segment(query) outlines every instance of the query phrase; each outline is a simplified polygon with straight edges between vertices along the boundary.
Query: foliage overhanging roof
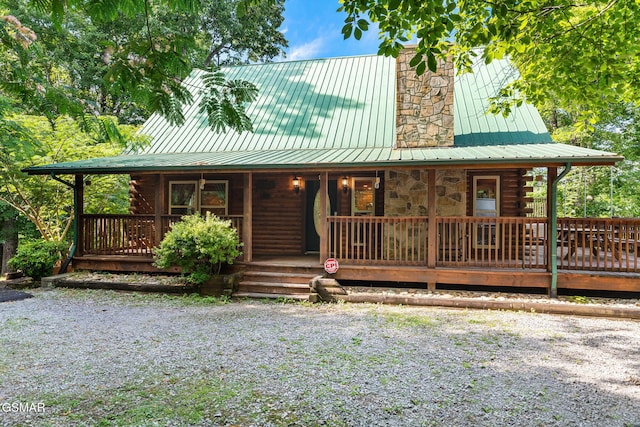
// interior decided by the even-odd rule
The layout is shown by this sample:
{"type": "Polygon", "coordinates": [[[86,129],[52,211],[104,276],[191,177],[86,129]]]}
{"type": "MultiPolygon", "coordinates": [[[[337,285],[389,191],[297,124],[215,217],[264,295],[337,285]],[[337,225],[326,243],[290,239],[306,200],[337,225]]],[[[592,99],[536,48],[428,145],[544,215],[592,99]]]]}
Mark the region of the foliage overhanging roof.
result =
{"type": "Polygon", "coordinates": [[[438,165],[467,165],[513,163],[535,165],[571,163],[578,164],[613,164],[622,158],[612,153],[553,143],[539,114],[533,106],[526,104],[514,109],[507,118],[486,113],[489,97],[495,95],[501,84],[511,79],[514,71],[506,61],[495,61],[488,65],[478,62],[473,72],[456,76],[454,91],[454,146],[447,148],[394,149],[396,118],[396,59],[371,55],[365,56],[274,63],[231,67],[223,70],[229,79],[242,79],[255,83],[259,89],[259,99],[248,107],[247,112],[253,123],[255,133],[214,133],[207,124],[206,116],[198,112],[202,71],[194,70],[184,83],[194,95],[194,103],[185,110],[186,122],[181,126],[172,126],[161,116],[153,115],[140,131],[153,139],[151,145],[135,154],[32,167],[26,170],[30,173],[123,173],[143,171],[223,169],[227,170],[364,167],[438,165]]]}

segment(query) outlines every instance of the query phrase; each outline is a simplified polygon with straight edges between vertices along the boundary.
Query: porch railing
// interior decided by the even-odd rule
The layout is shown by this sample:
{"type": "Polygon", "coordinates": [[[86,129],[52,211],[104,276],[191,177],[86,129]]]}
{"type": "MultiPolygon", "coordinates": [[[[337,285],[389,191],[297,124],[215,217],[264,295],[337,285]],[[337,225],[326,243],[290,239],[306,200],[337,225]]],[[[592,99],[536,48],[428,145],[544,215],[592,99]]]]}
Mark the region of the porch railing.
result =
{"type": "MultiPolygon", "coordinates": [[[[162,215],[159,220],[153,215],[128,215],[106,214],[86,214],[81,216],[82,229],[81,244],[81,252],[85,255],[122,255],[144,257],[153,257],[153,249],[157,246],[171,226],[182,218],[178,215],[162,215]]],[[[242,238],[242,215],[229,215],[220,218],[230,220],[233,227],[238,229],[240,238],[242,238]]]]}
{"type": "Polygon", "coordinates": [[[621,272],[640,272],[640,262],[638,258],[638,252],[640,248],[640,219],[632,218],[558,218],[558,269],[621,272]]]}
{"type": "Polygon", "coordinates": [[[546,231],[546,220],[539,218],[506,217],[492,218],[470,217],[436,217],[437,239],[434,245],[428,243],[428,219],[424,217],[360,217],[332,216],[327,219],[330,225],[329,250],[331,255],[346,263],[359,264],[373,262],[380,264],[411,265],[427,265],[429,250],[436,250],[436,265],[446,267],[492,267],[545,268],[547,263],[545,239],[546,231]]]}
{"type": "Polygon", "coordinates": [[[545,218],[508,217],[437,217],[438,231],[438,241],[435,249],[439,252],[437,266],[452,267],[522,268],[543,269],[547,267],[548,263],[546,239],[547,231],[547,223],[545,218]]]}
{"type": "MultiPolygon", "coordinates": [[[[428,243],[428,219],[424,217],[385,217],[331,216],[327,218],[329,225],[328,247],[330,255],[347,264],[428,265],[429,251],[435,251],[436,267],[443,267],[548,269],[550,244],[547,218],[509,217],[436,217],[437,239],[434,245],[428,243]]],[[[557,269],[592,271],[631,272],[640,273],[640,261],[637,256],[640,246],[640,219],[560,218],[558,222],[557,239],[557,269]]]]}
{"type": "Polygon", "coordinates": [[[81,217],[83,234],[82,239],[82,253],[92,255],[125,255],[147,257],[152,255],[152,248],[156,246],[155,235],[155,215],[92,215],[88,214],[81,217]]]}
{"type": "MultiPolygon", "coordinates": [[[[394,217],[328,216],[329,230],[327,242],[330,255],[347,264],[414,265],[428,266],[430,251],[435,251],[435,267],[548,269],[550,235],[546,218],[502,217],[436,217],[436,240],[432,245],[428,240],[429,220],[425,217],[394,217]]],[[[640,249],[640,219],[620,218],[607,219],[595,218],[559,218],[557,225],[557,267],[561,270],[627,272],[640,273],[640,261],[637,256],[640,249]]],[[[130,215],[87,215],[82,215],[81,253],[87,255],[119,255],[151,257],[155,248],[171,225],[180,220],[180,216],[130,215]]],[[[242,237],[243,216],[226,216],[242,237]]]]}
{"type": "Polygon", "coordinates": [[[374,262],[378,264],[411,265],[426,265],[427,259],[427,234],[428,220],[424,217],[375,217],[353,216],[331,216],[327,218],[330,226],[329,237],[329,251],[332,256],[348,263],[357,264],[362,264],[374,262]]]}

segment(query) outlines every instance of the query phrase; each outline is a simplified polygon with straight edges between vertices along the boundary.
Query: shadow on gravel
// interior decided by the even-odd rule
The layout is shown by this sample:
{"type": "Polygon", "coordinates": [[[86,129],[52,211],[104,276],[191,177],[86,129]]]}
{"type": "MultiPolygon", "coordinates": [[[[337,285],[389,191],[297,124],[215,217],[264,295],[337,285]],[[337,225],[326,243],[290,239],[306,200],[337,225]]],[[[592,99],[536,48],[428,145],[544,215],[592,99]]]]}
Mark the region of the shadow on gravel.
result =
{"type": "Polygon", "coordinates": [[[10,289],[6,289],[0,288],[0,302],[16,301],[33,297],[33,295],[25,292],[10,289]]]}

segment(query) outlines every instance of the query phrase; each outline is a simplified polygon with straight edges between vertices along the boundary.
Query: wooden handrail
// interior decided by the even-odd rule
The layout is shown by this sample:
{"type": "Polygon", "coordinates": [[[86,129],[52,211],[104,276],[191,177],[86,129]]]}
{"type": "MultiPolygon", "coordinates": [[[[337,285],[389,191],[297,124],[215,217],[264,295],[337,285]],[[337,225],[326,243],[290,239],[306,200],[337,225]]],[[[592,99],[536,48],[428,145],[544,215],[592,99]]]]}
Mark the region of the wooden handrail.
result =
{"type": "Polygon", "coordinates": [[[438,266],[501,268],[516,268],[545,269],[547,265],[547,253],[548,249],[546,244],[547,228],[547,219],[520,217],[437,217],[437,222],[439,238],[437,244],[438,256],[438,266]]]}
{"type": "Polygon", "coordinates": [[[640,272],[640,263],[637,256],[640,248],[640,219],[636,218],[558,218],[558,245],[559,249],[558,264],[558,269],[597,271],[628,272],[640,272]]]}
{"type": "MultiPolygon", "coordinates": [[[[429,251],[436,251],[436,267],[549,269],[549,234],[547,218],[508,217],[436,217],[436,242],[428,242],[429,221],[427,217],[328,216],[328,254],[347,264],[417,265],[426,267],[429,251]]],[[[557,265],[560,270],[602,271],[640,273],[640,262],[637,255],[640,250],[640,218],[558,218],[557,265]]],[[[84,255],[120,255],[153,257],[153,249],[158,244],[156,231],[159,227],[161,238],[180,217],[179,215],[161,215],[158,224],[155,215],[85,214],[81,216],[83,234],[81,242],[84,255]]],[[[243,215],[230,215],[221,218],[229,219],[242,237],[243,215]]]]}
{"type": "Polygon", "coordinates": [[[327,218],[330,227],[328,242],[330,255],[343,261],[355,264],[362,264],[374,262],[378,264],[409,265],[426,265],[427,259],[427,235],[428,219],[424,217],[380,217],[358,216],[331,216],[327,218]]]}
{"type": "MultiPolygon", "coordinates": [[[[156,223],[156,215],[134,214],[130,215],[124,214],[85,214],[80,216],[83,223],[82,229],[84,233],[82,239],[83,255],[124,255],[138,257],[152,257],[154,248],[159,244],[156,235],[156,228],[161,227],[160,239],[170,229],[171,225],[179,221],[183,217],[179,215],[161,215],[160,223],[156,223]]],[[[228,215],[219,218],[231,220],[231,225],[238,230],[240,236],[242,236],[243,215],[228,215]]]]}

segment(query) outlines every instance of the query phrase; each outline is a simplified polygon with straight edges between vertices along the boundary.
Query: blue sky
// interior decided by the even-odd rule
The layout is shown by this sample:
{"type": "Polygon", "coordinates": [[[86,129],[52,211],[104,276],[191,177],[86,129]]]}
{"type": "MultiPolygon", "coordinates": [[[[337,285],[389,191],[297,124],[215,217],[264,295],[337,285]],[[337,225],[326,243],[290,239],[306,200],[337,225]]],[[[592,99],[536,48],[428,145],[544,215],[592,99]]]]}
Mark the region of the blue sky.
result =
{"type": "Polygon", "coordinates": [[[284,22],[281,28],[289,42],[286,61],[368,54],[376,54],[379,43],[376,27],[370,27],[369,31],[365,32],[361,40],[357,41],[352,37],[344,41],[341,31],[346,17],[345,12],[336,12],[340,5],[338,0],[285,0],[284,22]]]}

